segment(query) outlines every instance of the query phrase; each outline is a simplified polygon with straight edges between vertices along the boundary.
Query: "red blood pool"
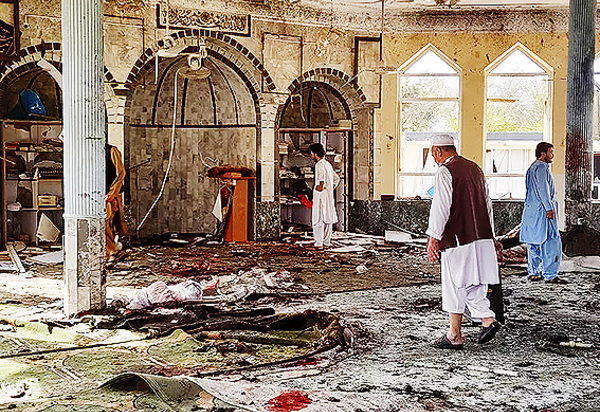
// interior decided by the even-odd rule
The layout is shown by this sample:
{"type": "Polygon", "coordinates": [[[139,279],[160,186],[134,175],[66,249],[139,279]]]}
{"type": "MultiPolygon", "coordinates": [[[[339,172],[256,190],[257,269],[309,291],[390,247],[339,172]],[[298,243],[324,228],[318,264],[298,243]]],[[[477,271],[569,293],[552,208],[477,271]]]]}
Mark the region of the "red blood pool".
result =
{"type": "Polygon", "coordinates": [[[307,393],[303,391],[293,390],[289,391],[285,391],[278,396],[268,401],[267,407],[269,411],[280,412],[284,412],[297,411],[305,408],[312,403],[312,402],[307,393]]]}

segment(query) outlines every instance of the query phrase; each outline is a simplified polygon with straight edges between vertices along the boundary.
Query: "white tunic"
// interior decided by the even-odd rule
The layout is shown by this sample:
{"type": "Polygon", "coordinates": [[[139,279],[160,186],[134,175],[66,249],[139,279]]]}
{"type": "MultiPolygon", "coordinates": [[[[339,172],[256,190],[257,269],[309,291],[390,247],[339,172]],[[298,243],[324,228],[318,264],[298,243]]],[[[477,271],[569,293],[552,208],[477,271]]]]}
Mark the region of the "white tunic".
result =
{"type": "MultiPolygon", "coordinates": [[[[474,285],[499,284],[497,258],[493,239],[482,239],[463,245],[447,249],[441,253],[441,260],[443,276],[447,274],[455,288],[464,288],[474,285]]],[[[441,240],[450,215],[453,194],[452,175],[447,167],[439,167],[435,177],[435,190],[429,217],[429,225],[426,234],[436,239],[441,240]]],[[[488,213],[492,229],[494,227],[491,201],[486,192],[488,213]]]]}
{"type": "Polygon", "coordinates": [[[315,180],[313,194],[312,221],[313,225],[320,223],[329,224],[338,223],[338,218],[335,206],[334,191],[335,187],[339,184],[340,180],[339,176],[335,172],[331,164],[324,158],[315,163],[315,180]],[[319,192],[315,189],[322,182],[324,182],[323,190],[319,192]]]}

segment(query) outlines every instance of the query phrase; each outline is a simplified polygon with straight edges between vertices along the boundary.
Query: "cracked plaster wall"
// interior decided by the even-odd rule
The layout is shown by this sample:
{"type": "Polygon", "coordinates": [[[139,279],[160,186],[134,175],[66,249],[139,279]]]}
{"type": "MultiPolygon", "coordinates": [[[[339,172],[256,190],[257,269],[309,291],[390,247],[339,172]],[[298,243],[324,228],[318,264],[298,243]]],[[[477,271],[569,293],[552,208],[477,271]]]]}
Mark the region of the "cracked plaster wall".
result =
{"type": "MultiPolygon", "coordinates": [[[[483,135],[485,67],[519,41],[553,68],[552,123],[552,138],[557,150],[557,158],[553,166],[558,188],[564,187],[565,112],[568,14],[567,9],[495,10],[463,9],[454,10],[443,9],[415,10],[389,10],[385,14],[384,61],[386,66],[399,67],[423,47],[431,43],[462,68],[461,124],[462,154],[481,163],[484,151],[483,135]]],[[[263,33],[298,37],[301,41],[298,75],[314,68],[332,67],[352,76],[354,36],[377,36],[380,26],[380,13],[369,10],[356,14],[335,10],[301,8],[278,1],[225,1],[206,0],[202,5],[210,10],[253,14],[251,37],[233,36],[273,71],[278,67],[266,61],[263,52],[263,33]],[[346,27],[334,36],[333,41],[326,46],[323,42],[332,27],[346,27]]],[[[156,29],[156,12],[153,1],[145,10],[123,13],[114,2],[107,2],[105,10],[105,62],[117,82],[124,82],[132,67],[143,51],[164,37],[166,29],[156,29]]],[[[363,165],[355,172],[366,182],[372,183],[356,197],[367,199],[374,194],[395,195],[395,175],[398,168],[398,118],[393,74],[384,77],[380,123],[374,126],[381,140],[365,139],[365,146],[360,153],[374,150],[377,163],[363,165]]],[[[21,0],[20,7],[21,48],[53,41],[60,42],[60,1],[21,0]]],[[[123,124],[126,98],[120,92],[111,97],[109,112],[109,139],[121,146],[129,137],[123,124]]],[[[272,128],[276,106],[286,99],[277,94],[261,93],[267,105],[261,109],[269,113],[262,121],[272,128]]],[[[197,7],[197,3],[190,0],[171,0],[171,7],[197,7]]],[[[271,153],[274,137],[261,142],[265,154],[271,153]]]]}

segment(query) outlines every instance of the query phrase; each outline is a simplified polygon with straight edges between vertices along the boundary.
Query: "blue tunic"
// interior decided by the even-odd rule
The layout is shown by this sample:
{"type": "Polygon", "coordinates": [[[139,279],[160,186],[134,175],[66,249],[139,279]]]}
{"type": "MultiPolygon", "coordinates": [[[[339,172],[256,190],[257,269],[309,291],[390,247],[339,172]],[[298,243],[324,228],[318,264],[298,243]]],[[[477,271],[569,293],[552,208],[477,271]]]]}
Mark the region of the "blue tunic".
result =
{"type": "Polygon", "coordinates": [[[526,197],[522,219],[522,224],[520,234],[520,240],[525,243],[530,244],[540,245],[544,243],[549,239],[560,238],[560,234],[558,228],[558,203],[555,197],[555,187],[548,163],[538,160],[536,160],[529,168],[526,175],[526,197]],[[554,209],[555,215],[554,219],[547,219],[546,212],[554,209]]]}

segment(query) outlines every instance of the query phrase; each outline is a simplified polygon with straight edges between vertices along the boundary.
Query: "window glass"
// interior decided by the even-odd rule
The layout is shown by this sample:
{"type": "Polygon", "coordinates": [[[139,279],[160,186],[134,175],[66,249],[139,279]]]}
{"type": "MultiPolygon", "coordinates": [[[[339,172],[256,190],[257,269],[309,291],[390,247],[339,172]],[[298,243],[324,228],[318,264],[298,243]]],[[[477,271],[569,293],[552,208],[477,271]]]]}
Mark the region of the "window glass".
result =
{"type": "Polygon", "coordinates": [[[451,134],[455,139],[455,144],[459,149],[459,118],[460,76],[452,66],[441,56],[431,49],[424,53],[400,74],[399,106],[402,129],[399,155],[400,171],[397,193],[399,197],[431,197],[433,193],[434,174],[437,168],[430,152],[430,143],[433,136],[439,134],[451,134]]]}
{"type": "Polygon", "coordinates": [[[490,195],[494,198],[506,198],[523,199],[525,195],[525,172],[535,158],[535,147],[540,141],[549,140],[547,133],[549,106],[549,76],[539,64],[521,50],[516,49],[509,54],[492,70],[488,73],[487,84],[486,129],[486,146],[485,169],[490,187],[490,195]]]}

